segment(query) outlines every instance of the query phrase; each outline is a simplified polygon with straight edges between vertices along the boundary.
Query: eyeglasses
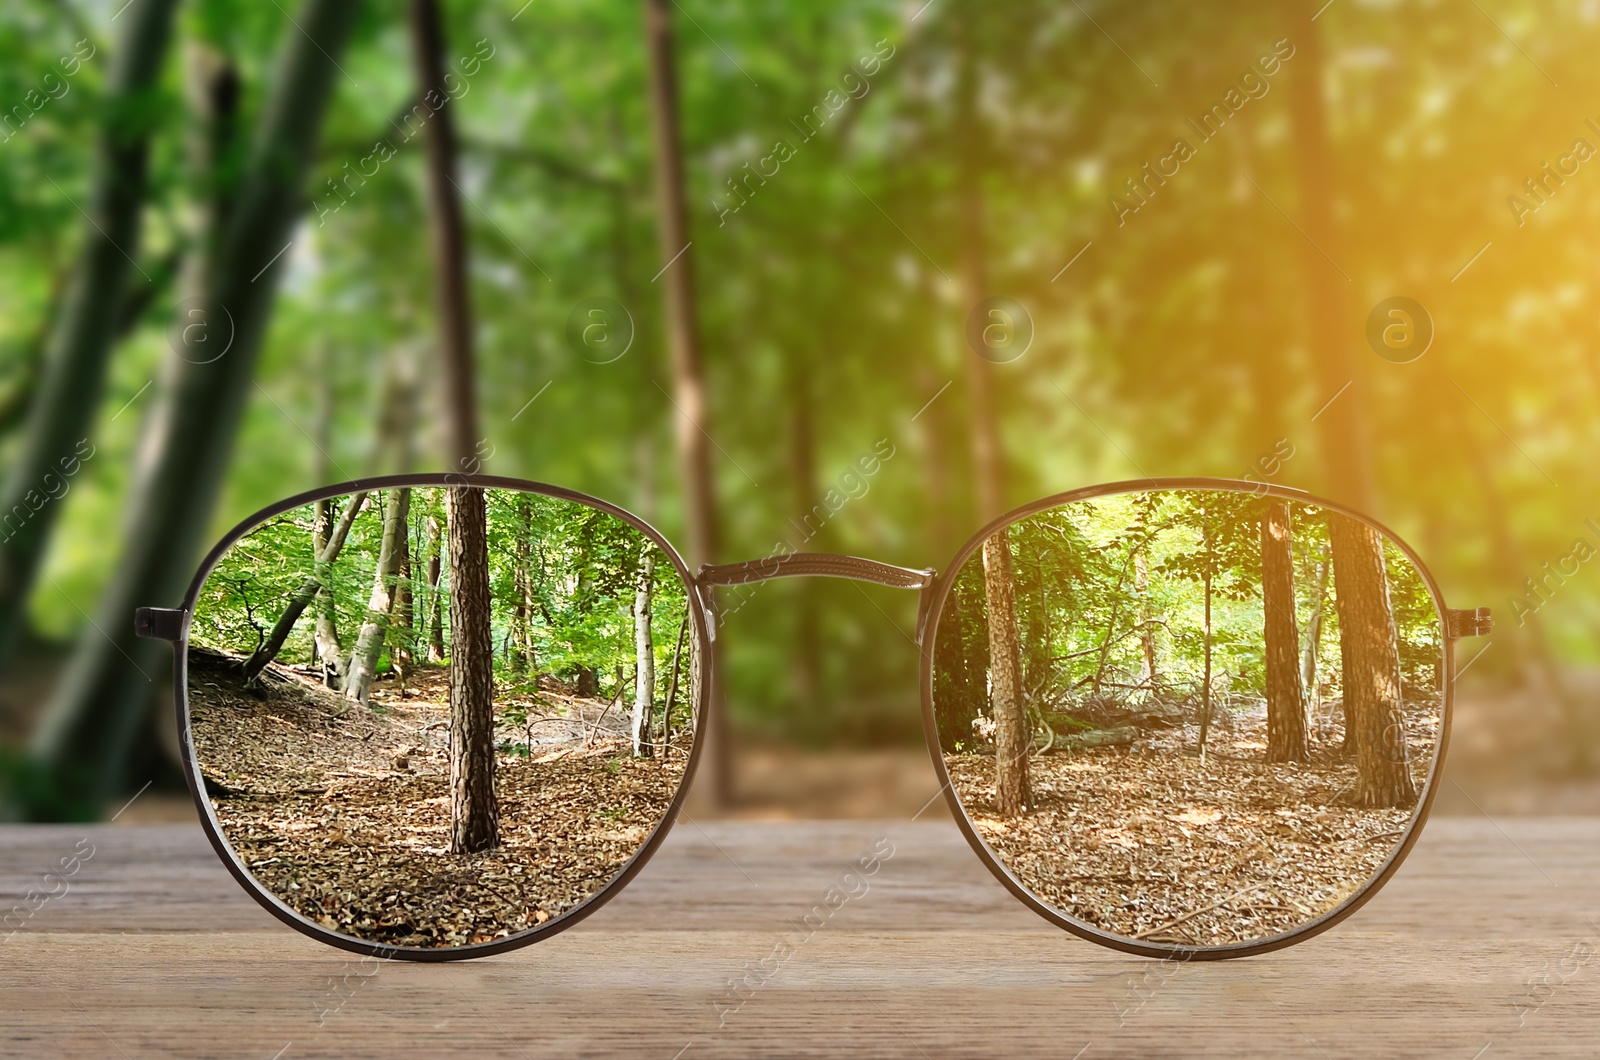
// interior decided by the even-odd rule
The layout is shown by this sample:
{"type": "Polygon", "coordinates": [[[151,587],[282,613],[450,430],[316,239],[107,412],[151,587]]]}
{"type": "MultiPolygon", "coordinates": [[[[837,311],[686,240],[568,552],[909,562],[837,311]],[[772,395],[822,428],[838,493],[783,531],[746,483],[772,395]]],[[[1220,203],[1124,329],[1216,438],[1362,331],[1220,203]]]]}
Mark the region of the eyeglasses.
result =
{"type": "Polygon", "coordinates": [[[1211,959],[1261,953],[1309,938],[1351,914],[1393,874],[1417,838],[1437,786],[1450,724],[1455,639],[1489,632],[1489,609],[1451,610],[1415,552],[1371,518],[1292,489],[1208,478],[1106,484],[1046,498],[1002,516],[971,537],[941,574],[839,555],[787,553],[692,572],[660,533],[624,509],[570,490],[507,478],[454,475],[394,475],[320,489],[275,504],[241,523],[206,557],[179,609],[140,608],[137,632],[175,642],[176,718],[190,787],[210,841],[243,888],[288,925],[347,951],[412,960],[458,959],[502,952],[552,935],[597,910],[645,866],[676,818],[705,741],[716,627],[715,588],[782,577],[828,575],[917,590],[923,719],[933,764],[952,813],[977,855],[1022,902],[1063,929],[1115,949],[1162,958],[1211,959]]]}

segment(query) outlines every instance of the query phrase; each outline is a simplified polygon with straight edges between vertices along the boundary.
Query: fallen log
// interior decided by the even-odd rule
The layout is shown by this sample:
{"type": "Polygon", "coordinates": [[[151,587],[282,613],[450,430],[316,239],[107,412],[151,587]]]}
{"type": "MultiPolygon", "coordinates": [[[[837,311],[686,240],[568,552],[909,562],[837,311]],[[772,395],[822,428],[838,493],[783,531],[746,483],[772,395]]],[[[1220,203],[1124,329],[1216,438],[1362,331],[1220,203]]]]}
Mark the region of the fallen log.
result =
{"type": "Polygon", "coordinates": [[[1069,750],[1080,750],[1100,746],[1113,746],[1131,744],[1137,736],[1138,730],[1130,726],[1110,729],[1100,729],[1058,736],[1055,746],[1069,750]]]}

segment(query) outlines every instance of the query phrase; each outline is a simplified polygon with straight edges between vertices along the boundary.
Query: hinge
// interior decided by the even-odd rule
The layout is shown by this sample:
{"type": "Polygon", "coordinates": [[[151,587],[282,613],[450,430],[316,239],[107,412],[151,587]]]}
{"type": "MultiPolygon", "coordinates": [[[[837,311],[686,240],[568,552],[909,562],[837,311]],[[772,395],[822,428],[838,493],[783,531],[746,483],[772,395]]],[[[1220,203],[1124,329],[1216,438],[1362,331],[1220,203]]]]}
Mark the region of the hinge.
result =
{"type": "Polygon", "coordinates": [[[181,609],[173,609],[142,607],[136,609],[134,622],[136,635],[143,638],[158,639],[177,642],[182,639],[186,612],[181,609]]]}
{"type": "Polygon", "coordinates": [[[1474,609],[1446,609],[1446,636],[1453,639],[1488,635],[1494,629],[1489,607],[1479,607],[1474,609]]]}

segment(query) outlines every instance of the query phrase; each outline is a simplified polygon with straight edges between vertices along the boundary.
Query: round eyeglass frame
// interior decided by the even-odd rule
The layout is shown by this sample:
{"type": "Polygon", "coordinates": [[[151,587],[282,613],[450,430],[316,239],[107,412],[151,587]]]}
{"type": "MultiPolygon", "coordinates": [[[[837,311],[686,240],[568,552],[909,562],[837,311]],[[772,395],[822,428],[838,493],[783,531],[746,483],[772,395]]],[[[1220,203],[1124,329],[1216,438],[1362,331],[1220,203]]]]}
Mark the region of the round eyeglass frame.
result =
{"type": "Polygon", "coordinates": [[[993,519],[967,541],[935,581],[925,632],[921,644],[921,693],[924,727],[930,755],[949,809],[972,849],[1000,882],[1025,905],[1046,920],[1086,940],[1127,953],[1176,961],[1233,959],[1270,952],[1304,941],[1333,927],[1358,910],[1393,876],[1420,836],[1435,797],[1448,746],[1454,691],[1454,639],[1449,635],[1448,612],[1439,584],[1413,548],[1382,523],[1345,505],[1290,487],[1214,478],[1190,477],[1129,480],[1081,488],[1036,500],[993,519]],[[966,562],[994,532],[1041,512],[1076,502],[1133,493],[1164,492],[1178,490],[1202,490],[1268,496],[1316,507],[1355,519],[1379,533],[1410,560],[1430,593],[1440,624],[1443,657],[1440,725],[1432,762],[1404,836],[1376,872],[1338,905],[1294,929],[1260,939],[1214,946],[1186,946],[1150,942],[1118,935],[1078,919],[1035,896],[978,833],[960,799],[943,757],[934,707],[934,647],[937,643],[938,621],[955,582],[966,562]]]}
{"type": "Polygon", "coordinates": [[[204,830],[215,852],[245,891],[278,920],[317,941],[364,956],[425,962],[465,960],[519,949],[570,928],[604,906],[643,868],[675,823],[695,773],[701,753],[711,677],[709,615],[702,591],[679,553],[659,531],[634,514],[609,502],[566,488],[513,478],[455,473],[422,473],[371,477],[303,492],[254,513],[231,529],[204,558],[181,604],[184,614],[181,638],[174,644],[174,679],[177,733],[186,779],[204,830]],[[391,946],[332,931],[285,903],[255,879],[228,842],[204,788],[189,724],[187,661],[190,625],[203,585],[226,551],[267,520],[294,508],[359,492],[401,487],[445,487],[462,486],[528,493],[576,503],[619,518],[647,536],[667,556],[685,586],[697,649],[694,653],[699,701],[694,704],[694,734],[682,778],[661,820],[632,856],[604,886],[571,909],[545,923],[503,938],[460,946],[432,948],[391,946]]]}

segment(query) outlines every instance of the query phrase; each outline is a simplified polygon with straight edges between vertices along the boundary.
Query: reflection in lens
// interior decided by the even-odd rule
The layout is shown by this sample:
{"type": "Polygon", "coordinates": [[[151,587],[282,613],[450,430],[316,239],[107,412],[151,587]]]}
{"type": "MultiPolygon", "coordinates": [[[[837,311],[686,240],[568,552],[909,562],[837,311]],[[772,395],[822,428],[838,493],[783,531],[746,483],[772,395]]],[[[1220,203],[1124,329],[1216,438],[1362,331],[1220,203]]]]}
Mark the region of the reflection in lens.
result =
{"type": "Polygon", "coordinates": [[[1190,948],[1256,941],[1296,929],[1343,903],[1377,872],[1407,834],[1435,762],[1442,712],[1443,645],[1439,615],[1424,579],[1402,551],[1358,520],[1306,504],[1219,490],[1168,490],[1075,501],[1025,518],[993,534],[959,569],[937,621],[933,709],[951,784],[975,829],[999,860],[1036,898],[1077,920],[1122,937],[1190,948]]]}
{"type": "Polygon", "coordinates": [[[231,545],[207,577],[194,608],[187,655],[189,727],[195,762],[221,834],[262,887],[314,923],[349,936],[397,947],[452,947],[509,937],[557,919],[607,885],[662,821],[683,777],[693,736],[696,636],[687,619],[686,590],[672,562],[649,537],[621,518],[581,504],[514,490],[419,486],[381,489],[320,501],[273,516],[231,545]]]}

